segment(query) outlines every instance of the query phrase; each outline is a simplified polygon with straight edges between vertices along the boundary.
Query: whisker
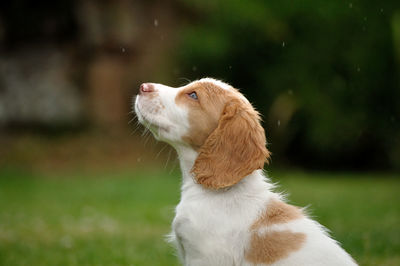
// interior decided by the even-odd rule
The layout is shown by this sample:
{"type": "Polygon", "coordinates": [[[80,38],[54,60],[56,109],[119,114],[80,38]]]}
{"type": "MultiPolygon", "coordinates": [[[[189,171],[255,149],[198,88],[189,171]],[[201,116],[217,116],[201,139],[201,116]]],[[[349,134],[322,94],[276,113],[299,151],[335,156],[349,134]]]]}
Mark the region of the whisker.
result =
{"type": "Polygon", "coordinates": [[[135,130],[134,128],[133,134],[137,132],[141,127],[142,129],[141,125],[137,124],[139,125],[136,125],[135,130]]]}
{"type": "Polygon", "coordinates": [[[130,136],[132,136],[136,133],[139,128],[139,126],[138,126],[131,132],[130,136]]]}
{"type": "Polygon", "coordinates": [[[134,120],[135,122],[136,117],[133,117],[132,119],[128,121],[128,125],[132,123],[134,120]]]}
{"type": "MultiPolygon", "coordinates": [[[[188,81],[187,82],[187,83],[191,83],[191,80],[188,79],[184,77],[181,77],[177,79],[188,81]]],[[[187,85],[184,83],[182,85],[181,83],[181,87],[183,85],[187,85]]]]}
{"type": "Polygon", "coordinates": [[[165,144],[163,148],[162,147],[158,153],[155,158],[158,159],[158,158],[162,152],[164,149],[165,151],[165,148],[169,145],[165,144]]]}
{"type": "MultiPolygon", "coordinates": [[[[131,126],[135,129],[131,132],[131,136],[135,134],[138,130],[138,129],[142,128],[142,126],[138,120],[136,120],[134,124],[134,125],[131,126]]],[[[134,121],[134,118],[128,123],[129,124],[134,121]]]]}
{"type": "Polygon", "coordinates": [[[141,137],[143,137],[147,134],[145,133],[148,133],[149,129],[147,126],[144,126],[144,129],[141,135],[141,137]]]}
{"type": "Polygon", "coordinates": [[[172,167],[173,168],[169,171],[169,175],[171,175],[171,174],[175,169],[178,163],[178,158],[176,157],[173,162],[172,167]]]}
{"type": "Polygon", "coordinates": [[[164,170],[166,170],[166,168],[170,159],[171,153],[172,151],[171,148],[168,154],[167,160],[164,166],[164,170]]]}
{"type": "MultiPolygon", "coordinates": [[[[146,146],[146,145],[151,137],[151,134],[148,134],[145,138],[144,146],[146,146]]],[[[148,132],[150,132],[149,130],[148,132]]]]}

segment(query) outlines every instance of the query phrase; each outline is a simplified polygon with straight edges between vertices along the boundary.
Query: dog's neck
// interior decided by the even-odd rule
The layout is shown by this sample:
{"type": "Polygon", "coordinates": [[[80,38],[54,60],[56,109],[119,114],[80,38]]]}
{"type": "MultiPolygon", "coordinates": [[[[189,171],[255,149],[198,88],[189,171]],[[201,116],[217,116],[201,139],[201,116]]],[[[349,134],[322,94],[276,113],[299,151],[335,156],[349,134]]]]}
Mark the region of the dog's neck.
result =
{"type": "Polygon", "coordinates": [[[196,183],[194,175],[191,172],[191,170],[197,157],[198,157],[198,152],[191,148],[192,147],[184,146],[180,146],[175,148],[178,154],[179,159],[180,163],[180,167],[182,172],[182,192],[187,188],[194,187],[198,187],[202,185],[196,183]]]}
{"type": "Polygon", "coordinates": [[[247,193],[254,193],[253,195],[259,192],[264,194],[266,190],[271,191],[273,187],[269,182],[265,177],[261,170],[257,170],[252,173],[244,178],[237,184],[231,187],[217,190],[213,190],[205,188],[200,184],[197,183],[195,177],[191,171],[194,164],[198,156],[198,152],[190,147],[186,146],[174,147],[177,151],[180,163],[182,174],[182,183],[181,188],[182,198],[186,195],[200,194],[204,193],[208,194],[210,193],[215,194],[228,192],[234,195],[242,192],[247,193]]]}

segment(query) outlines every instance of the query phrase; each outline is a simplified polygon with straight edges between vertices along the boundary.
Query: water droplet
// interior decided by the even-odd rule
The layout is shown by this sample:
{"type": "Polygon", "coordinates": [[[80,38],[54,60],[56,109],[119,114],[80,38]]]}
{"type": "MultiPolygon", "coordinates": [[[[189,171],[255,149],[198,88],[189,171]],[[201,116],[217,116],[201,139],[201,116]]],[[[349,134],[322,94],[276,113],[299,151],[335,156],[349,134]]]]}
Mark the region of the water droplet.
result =
{"type": "Polygon", "coordinates": [[[121,50],[124,54],[126,50],[125,49],[125,48],[121,48],[121,50]]]}
{"type": "Polygon", "coordinates": [[[232,66],[230,64],[229,69],[232,69],[232,66]]]}
{"type": "Polygon", "coordinates": [[[285,42],[282,42],[282,47],[285,47],[285,42]]]}
{"type": "Polygon", "coordinates": [[[154,22],[154,26],[157,27],[158,27],[158,23],[159,24],[157,19],[155,19],[154,22]]]}
{"type": "Polygon", "coordinates": [[[357,67],[357,72],[360,72],[361,68],[360,70],[360,67],[357,67]]]}
{"type": "Polygon", "coordinates": [[[277,122],[278,127],[279,127],[281,123],[279,119],[277,122]]]}
{"type": "Polygon", "coordinates": [[[352,8],[353,6],[353,4],[351,3],[349,3],[349,8],[352,8]]]}
{"type": "Polygon", "coordinates": [[[380,11],[382,14],[384,10],[383,9],[382,7],[380,10],[380,11]]]}

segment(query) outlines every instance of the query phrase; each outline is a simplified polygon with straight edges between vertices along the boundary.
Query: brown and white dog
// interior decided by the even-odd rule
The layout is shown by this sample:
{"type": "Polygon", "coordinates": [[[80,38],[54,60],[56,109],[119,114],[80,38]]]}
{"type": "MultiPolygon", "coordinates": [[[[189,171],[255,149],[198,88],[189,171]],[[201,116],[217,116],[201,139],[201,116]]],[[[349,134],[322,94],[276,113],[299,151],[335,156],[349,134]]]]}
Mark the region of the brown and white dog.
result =
{"type": "Polygon", "coordinates": [[[183,177],[180,201],[176,208],[176,214],[172,226],[171,241],[175,243],[182,263],[189,266],[262,265],[356,265],[353,259],[330,237],[322,226],[305,215],[302,209],[286,204],[280,194],[273,192],[273,186],[262,172],[264,164],[270,155],[266,147],[266,140],[264,130],[260,124],[260,117],[249,102],[240,92],[229,85],[215,79],[205,78],[178,88],[152,83],[141,84],[140,92],[135,101],[135,111],[140,122],[148,128],[158,140],[167,142],[177,150],[183,177]]]}

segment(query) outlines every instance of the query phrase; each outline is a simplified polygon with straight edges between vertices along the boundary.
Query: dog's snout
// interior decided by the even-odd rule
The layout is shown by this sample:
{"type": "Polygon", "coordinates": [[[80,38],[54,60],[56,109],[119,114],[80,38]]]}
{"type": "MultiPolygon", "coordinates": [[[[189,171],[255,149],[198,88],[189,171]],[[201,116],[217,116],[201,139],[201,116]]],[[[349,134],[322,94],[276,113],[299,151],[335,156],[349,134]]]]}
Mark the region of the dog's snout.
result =
{"type": "Polygon", "coordinates": [[[154,92],[154,85],[151,83],[144,83],[140,85],[140,94],[151,92],[154,92]]]}

